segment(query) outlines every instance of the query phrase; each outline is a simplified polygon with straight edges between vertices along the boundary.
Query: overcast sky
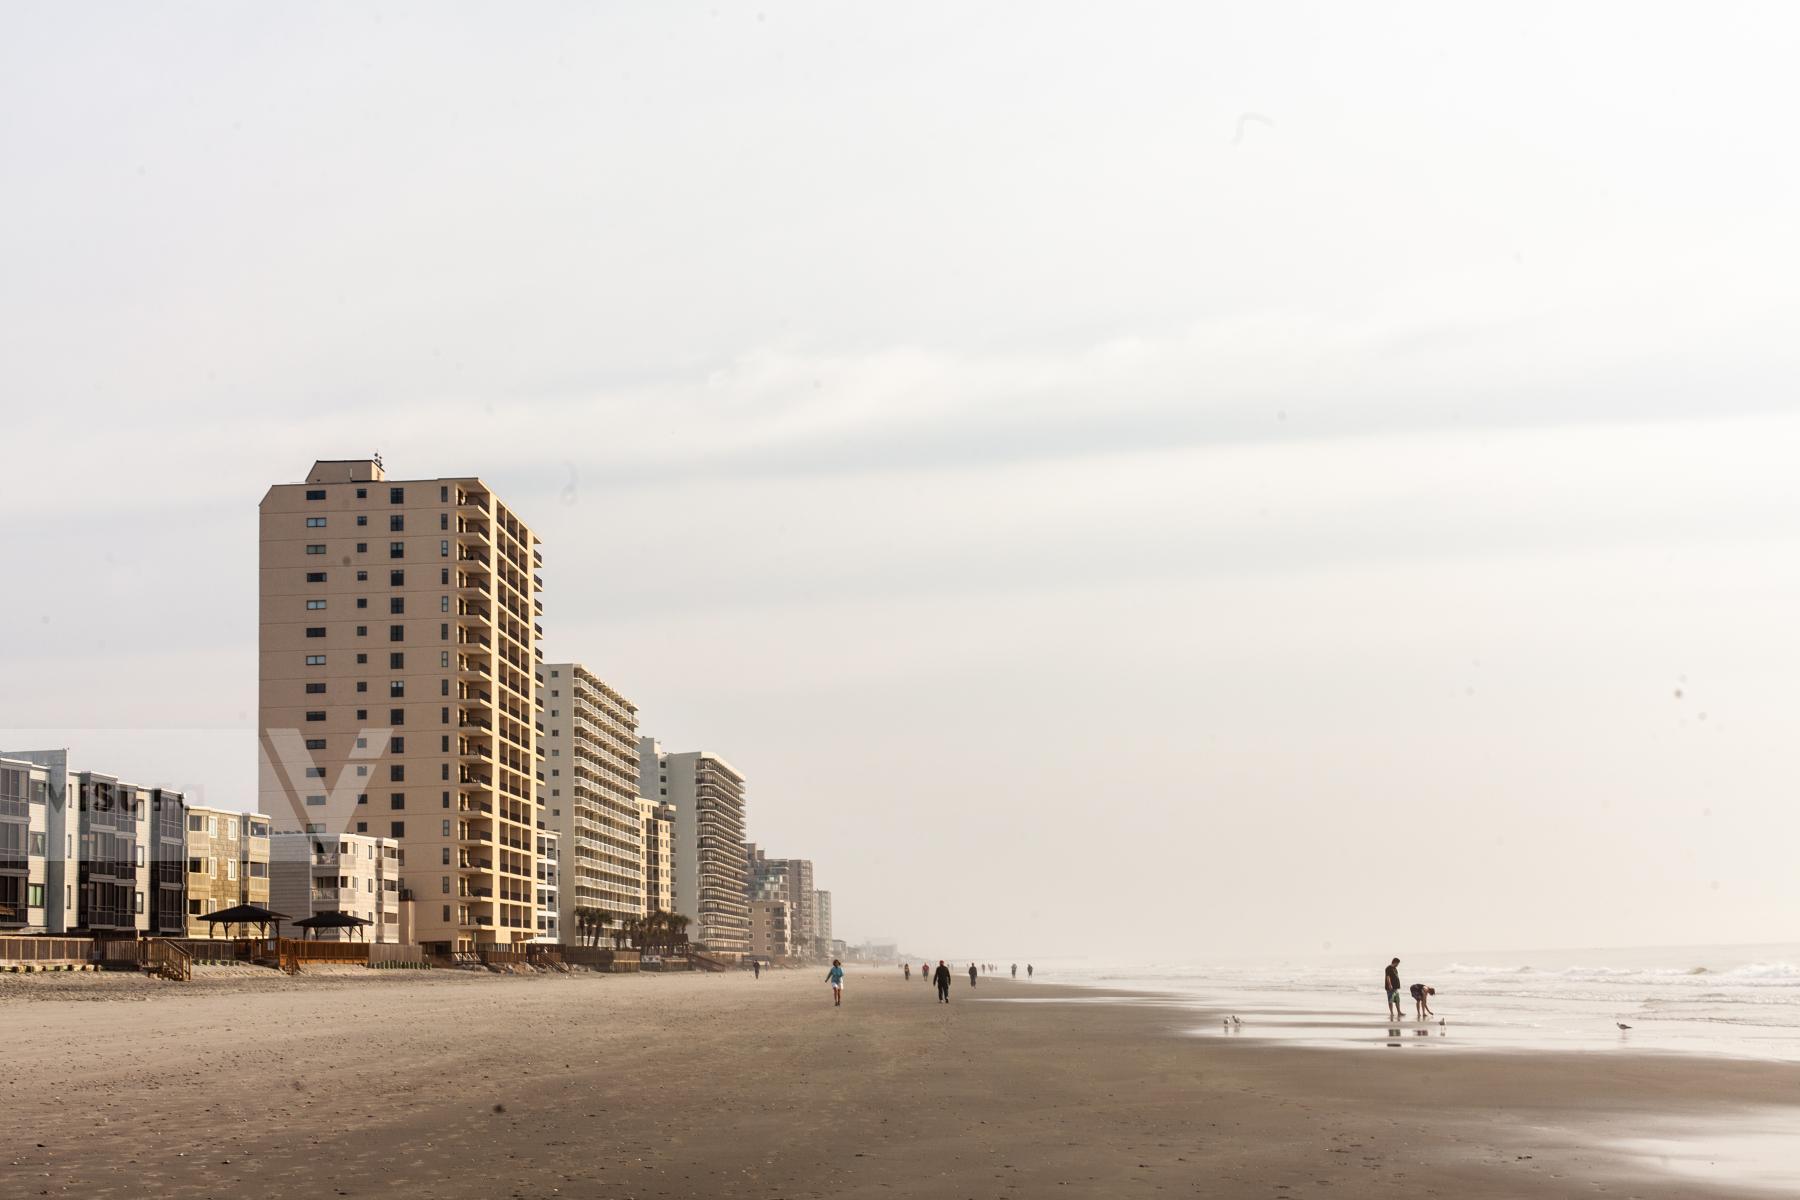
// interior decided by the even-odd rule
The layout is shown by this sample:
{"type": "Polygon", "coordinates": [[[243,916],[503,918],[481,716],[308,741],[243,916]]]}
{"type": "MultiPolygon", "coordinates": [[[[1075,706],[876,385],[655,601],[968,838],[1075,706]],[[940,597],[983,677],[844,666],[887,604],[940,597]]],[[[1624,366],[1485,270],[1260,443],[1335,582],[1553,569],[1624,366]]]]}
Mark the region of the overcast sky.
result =
{"type": "Polygon", "coordinates": [[[891,935],[918,953],[1025,957],[1100,948],[1109,957],[1768,941],[1794,936],[1800,592],[1800,267],[1795,18],[1782,6],[1502,5],[1473,16],[1430,5],[727,5],[31,4],[0,10],[0,348],[6,584],[0,591],[0,741],[69,744],[78,763],[247,808],[255,800],[255,506],[270,483],[299,481],[313,459],[381,452],[397,478],[479,473],[545,537],[547,656],[582,661],[638,703],[647,733],[728,756],[749,777],[751,836],[777,854],[813,857],[844,936],[891,935]]]}

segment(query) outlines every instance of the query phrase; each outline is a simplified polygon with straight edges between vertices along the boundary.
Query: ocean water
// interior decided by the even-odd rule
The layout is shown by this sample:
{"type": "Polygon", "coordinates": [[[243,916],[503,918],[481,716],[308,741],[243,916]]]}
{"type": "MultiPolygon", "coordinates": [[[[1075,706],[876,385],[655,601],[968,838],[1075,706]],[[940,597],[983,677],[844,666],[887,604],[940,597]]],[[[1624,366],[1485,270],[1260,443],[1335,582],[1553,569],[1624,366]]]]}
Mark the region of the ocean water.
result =
{"type": "Polygon", "coordinates": [[[1430,1022],[1416,1022],[1411,996],[1403,997],[1407,1020],[1388,1021],[1381,985],[1385,956],[1358,961],[1337,957],[1212,964],[1172,962],[1133,965],[1076,960],[1039,964],[1041,981],[1153,993],[1165,1002],[1194,1012],[1192,1031],[1201,1036],[1299,1040],[1322,1045],[1449,1051],[1459,1047],[1512,1047],[1679,1052],[1800,1061],[1800,943],[1762,945],[1413,955],[1399,949],[1403,984],[1422,982],[1436,988],[1430,1022]]]}

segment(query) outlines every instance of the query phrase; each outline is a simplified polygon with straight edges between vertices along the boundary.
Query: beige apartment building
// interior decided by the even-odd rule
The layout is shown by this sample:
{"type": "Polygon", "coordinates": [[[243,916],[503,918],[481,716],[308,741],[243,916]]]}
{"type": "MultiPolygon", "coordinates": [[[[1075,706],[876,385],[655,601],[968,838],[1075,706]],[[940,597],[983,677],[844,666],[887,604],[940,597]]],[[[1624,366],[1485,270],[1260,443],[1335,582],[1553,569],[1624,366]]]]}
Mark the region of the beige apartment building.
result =
{"type": "Polygon", "coordinates": [[[640,740],[640,788],[643,795],[674,805],[672,828],[675,912],[690,917],[689,939],[727,961],[750,952],[749,897],[743,776],[719,755],[701,751],[668,753],[651,737],[640,740]]]}
{"type": "Polygon", "coordinates": [[[577,929],[576,909],[602,909],[620,920],[645,913],[645,838],[640,811],[637,712],[633,704],[579,663],[550,663],[544,669],[540,746],[544,776],[540,791],[543,825],[561,836],[560,927],[568,935],[577,929]]]}
{"type": "Polygon", "coordinates": [[[644,842],[644,908],[646,913],[674,912],[674,871],[672,843],[675,814],[673,806],[665,802],[639,796],[638,804],[644,842]]]}
{"type": "Polygon", "coordinates": [[[814,927],[814,871],[812,860],[795,858],[771,858],[753,843],[748,846],[749,895],[754,899],[786,901],[793,954],[808,955],[813,954],[816,935],[814,927]]]}
{"type": "Polygon", "coordinates": [[[265,815],[189,805],[186,811],[187,935],[202,938],[211,932],[232,933],[238,930],[218,930],[199,918],[206,914],[242,904],[270,907],[270,821],[265,815]]]}
{"type": "Polygon", "coordinates": [[[795,943],[790,906],[784,899],[756,899],[750,903],[750,926],[751,952],[754,956],[765,959],[782,959],[800,956],[804,953],[795,943]]]}
{"type": "Polygon", "coordinates": [[[276,829],[329,840],[359,833],[396,844],[396,889],[414,897],[415,939],[438,951],[529,940],[537,934],[535,865],[540,549],[534,533],[477,477],[389,480],[379,458],[316,461],[302,483],[273,485],[260,504],[260,804],[276,829]]]}
{"type": "Polygon", "coordinates": [[[361,940],[390,943],[415,940],[403,922],[400,889],[400,848],[395,839],[356,834],[327,835],[277,830],[271,836],[271,907],[295,921],[327,912],[344,912],[370,922],[360,933],[350,929],[322,930],[315,935],[321,940],[361,940]]]}

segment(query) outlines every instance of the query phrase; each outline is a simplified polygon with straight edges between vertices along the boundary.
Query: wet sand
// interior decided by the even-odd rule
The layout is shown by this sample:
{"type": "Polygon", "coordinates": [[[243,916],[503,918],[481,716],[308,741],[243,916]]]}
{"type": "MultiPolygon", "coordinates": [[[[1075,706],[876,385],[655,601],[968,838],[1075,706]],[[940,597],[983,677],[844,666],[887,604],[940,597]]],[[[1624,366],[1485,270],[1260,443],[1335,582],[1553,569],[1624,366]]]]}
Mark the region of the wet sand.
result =
{"type": "Polygon", "coordinates": [[[185,985],[94,975],[0,979],[7,1051],[0,1077],[15,1103],[0,1163],[0,1196],[810,1197],[1360,1197],[1769,1196],[1719,1176],[1672,1171],[1619,1143],[1747,1114],[1795,1115],[1800,1066],[1676,1056],[1505,1053],[1407,1054],[1376,1048],[1329,1049],[1181,1035],[1197,1014],[1148,1003],[1103,1004],[1049,985],[959,979],[951,1006],[937,1006],[927,985],[888,972],[851,974],[844,1009],[832,1009],[822,971],[741,975],[501,978],[458,973],[345,971],[293,979],[223,968],[185,985]],[[1071,1003],[991,1003],[1010,996],[1071,1003]]]}

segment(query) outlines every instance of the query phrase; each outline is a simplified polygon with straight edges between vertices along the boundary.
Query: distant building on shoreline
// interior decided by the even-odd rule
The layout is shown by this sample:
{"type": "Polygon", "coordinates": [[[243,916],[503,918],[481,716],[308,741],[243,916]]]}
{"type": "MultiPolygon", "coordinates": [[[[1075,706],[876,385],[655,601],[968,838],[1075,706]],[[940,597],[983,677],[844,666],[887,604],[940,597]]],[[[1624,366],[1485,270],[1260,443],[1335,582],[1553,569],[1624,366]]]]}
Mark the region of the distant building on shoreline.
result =
{"type": "Polygon", "coordinates": [[[534,532],[476,476],[390,481],[379,457],[314,462],[303,482],[272,485],[260,504],[259,805],[277,829],[330,843],[354,835],[392,839],[402,853],[420,943],[440,952],[536,938],[537,745],[541,553],[534,532]]]}
{"type": "Polygon", "coordinates": [[[542,823],[561,837],[560,925],[565,934],[576,929],[576,909],[602,909],[620,921],[645,914],[645,832],[641,809],[637,707],[581,664],[568,662],[543,665],[540,748],[545,779],[540,785],[542,823]]]}
{"type": "Polygon", "coordinates": [[[802,956],[801,951],[793,936],[790,905],[784,899],[754,899],[750,905],[751,953],[760,959],[789,959],[802,956]]]}
{"type": "Polygon", "coordinates": [[[187,893],[186,904],[187,936],[204,937],[219,930],[200,919],[203,915],[245,903],[270,908],[270,822],[265,814],[192,806],[186,812],[185,856],[187,893]]]}
{"type": "Polygon", "coordinates": [[[832,955],[833,931],[832,906],[832,893],[828,890],[815,890],[813,894],[815,941],[819,955],[828,957],[832,955]]]}
{"type": "Polygon", "coordinates": [[[644,848],[644,907],[646,914],[674,911],[673,827],[676,809],[665,801],[639,796],[638,801],[644,848]]]}
{"type": "Polygon", "coordinates": [[[704,751],[668,752],[653,737],[640,740],[640,794],[673,804],[674,911],[691,918],[690,939],[725,960],[738,959],[750,952],[750,932],[743,776],[721,757],[704,751]]]}
{"type": "Polygon", "coordinates": [[[84,933],[118,936],[183,936],[186,926],[185,799],[179,791],[130,784],[100,772],[70,770],[67,750],[0,751],[0,864],[0,932],[84,933]]]}
{"type": "Polygon", "coordinates": [[[817,954],[814,912],[814,881],[813,864],[810,859],[769,857],[752,842],[747,848],[748,892],[750,900],[782,900],[787,906],[789,954],[803,957],[817,954]]]}
{"type": "Polygon", "coordinates": [[[301,931],[292,930],[292,922],[328,912],[344,912],[370,922],[360,932],[350,929],[322,930],[317,935],[319,940],[361,940],[391,943],[416,940],[403,917],[403,906],[400,894],[400,844],[394,839],[361,834],[332,835],[276,830],[270,836],[271,873],[270,907],[286,916],[293,936],[301,936],[301,931]]]}

